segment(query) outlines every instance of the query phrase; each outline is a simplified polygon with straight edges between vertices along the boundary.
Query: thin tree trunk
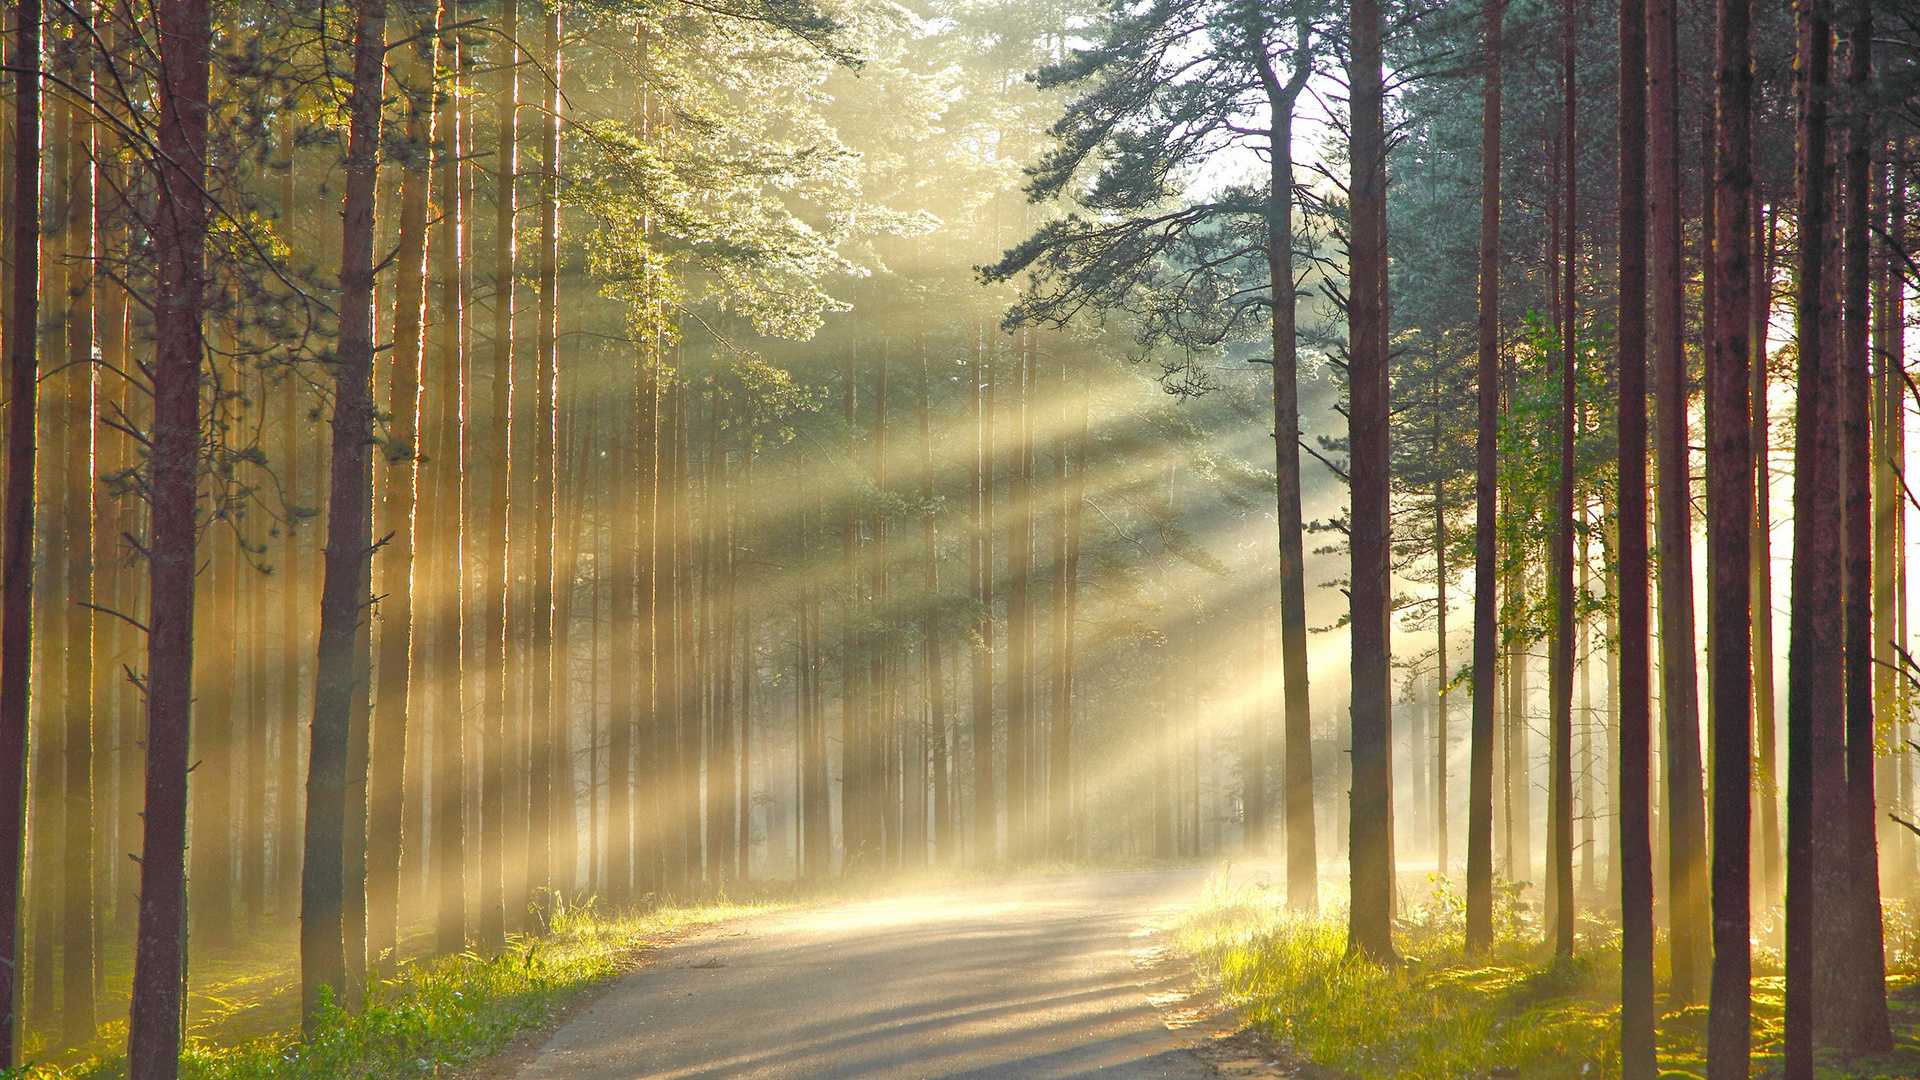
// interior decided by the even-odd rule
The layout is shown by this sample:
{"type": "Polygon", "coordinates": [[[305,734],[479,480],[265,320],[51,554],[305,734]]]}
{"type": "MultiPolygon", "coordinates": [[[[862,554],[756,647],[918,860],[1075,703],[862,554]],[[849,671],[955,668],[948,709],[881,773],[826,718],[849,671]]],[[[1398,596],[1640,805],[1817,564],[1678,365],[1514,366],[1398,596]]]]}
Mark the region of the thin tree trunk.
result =
{"type": "Polygon", "coordinates": [[[996,463],[994,429],[995,385],[991,342],[982,343],[976,331],[972,368],[975,447],[972,486],[972,532],[969,553],[972,594],[977,614],[974,627],[976,642],[971,652],[971,707],[974,807],[973,822],[974,864],[988,866],[998,859],[997,821],[994,773],[993,672],[994,637],[992,615],[994,568],[993,543],[996,463]]]}
{"type": "Polygon", "coordinates": [[[1006,701],[1007,725],[1007,819],[1009,858],[1019,863],[1032,856],[1035,824],[1029,814],[1033,776],[1029,768],[1033,723],[1031,707],[1029,665],[1031,659],[1032,623],[1029,583],[1032,555],[1031,475],[1028,465],[1034,329],[1024,328],[1014,351],[1014,431],[1013,460],[1009,478],[1007,533],[1008,568],[1006,701]]]}
{"type": "Polygon", "coordinates": [[[396,75],[407,102],[406,153],[401,156],[402,178],[392,359],[389,476],[381,524],[387,539],[382,568],[383,602],[378,690],[373,720],[368,837],[368,952],[389,976],[397,967],[400,854],[403,835],[403,794],[407,788],[409,714],[419,706],[412,692],[414,545],[420,451],[421,382],[424,372],[423,326],[427,299],[427,214],[431,174],[427,158],[433,140],[432,69],[436,54],[437,2],[430,10],[415,11],[407,27],[419,39],[400,47],[396,75]]]}
{"type": "MultiPolygon", "coordinates": [[[[68,165],[65,231],[69,240],[65,287],[67,293],[65,458],[66,564],[66,691],[63,702],[63,897],[61,905],[62,1007],[61,1046],[80,1047],[95,1035],[94,774],[95,765],[94,632],[94,453],[95,381],[93,323],[94,227],[93,125],[82,107],[68,103],[68,165]]],[[[90,69],[77,67],[68,78],[89,89],[90,69]]],[[[76,24],[71,33],[81,35],[86,27],[76,24]]]]}
{"type": "Polygon", "coordinates": [[[1688,438],[1688,379],[1682,342],[1685,328],[1677,97],[1678,67],[1674,0],[1647,0],[1649,197],[1653,270],[1651,300],[1657,408],[1660,589],[1662,716],[1665,725],[1670,889],[1670,994],[1680,1004],[1694,1001],[1707,958],[1698,934],[1707,926],[1698,703],[1692,586],[1691,489],[1688,438]]]}
{"type": "Polygon", "coordinates": [[[1390,611],[1389,403],[1387,194],[1381,11],[1377,0],[1353,0],[1350,13],[1351,163],[1351,217],[1349,333],[1351,514],[1352,757],[1351,892],[1349,950],[1387,961],[1395,957],[1391,928],[1394,886],[1391,790],[1390,611]]]}
{"type": "Polygon", "coordinates": [[[533,492],[532,640],[531,657],[533,702],[529,721],[532,746],[529,875],[533,888],[552,888],[557,880],[571,885],[571,859],[553,851],[556,842],[570,852],[573,832],[556,833],[553,826],[573,797],[570,785],[555,785],[555,772],[564,770],[566,747],[566,716],[554,713],[550,669],[555,662],[554,631],[557,409],[559,293],[558,289],[560,108],[561,96],[560,8],[555,0],[547,0],[543,12],[544,60],[548,82],[543,119],[540,186],[541,232],[536,386],[533,418],[535,425],[533,492]],[[568,872],[556,878],[557,868],[568,872]]]}
{"type": "Polygon", "coordinates": [[[1812,1080],[1817,1000],[1837,989],[1832,978],[1844,942],[1827,922],[1839,915],[1845,887],[1845,656],[1842,612],[1839,406],[1834,358],[1826,354],[1822,324],[1827,303],[1826,258],[1830,164],[1827,153],[1827,101],[1831,56],[1829,25],[1822,0],[1798,0],[1796,72],[1798,249],[1795,332],[1798,351],[1795,454],[1794,545],[1789,652],[1788,733],[1788,835],[1784,1038],[1786,1080],[1812,1080]]]}
{"type": "Polygon", "coordinates": [[[1619,806],[1622,927],[1621,1080],[1653,1080],[1656,1074],[1652,853],[1650,843],[1650,675],[1648,605],[1646,445],[1647,220],[1646,215],[1647,41],[1645,0],[1622,0],[1619,11],[1620,89],[1618,107],[1619,186],[1618,435],[1618,579],[1619,806]]]}
{"type": "Polygon", "coordinates": [[[1570,957],[1574,947],[1572,768],[1572,712],[1573,670],[1578,654],[1574,588],[1574,518],[1577,307],[1576,122],[1576,83],[1575,4],[1570,0],[1566,4],[1563,46],[1563,141],[1567,156],[1564,169],[1564,279],[1562,289],[1559,444],[1553,564],[1556,623],[1551,649],[1550,786],[1549,879],[1552,899],[1550,919],[1556,956],[1570,957]]]}
{"type": "Polygon", "coordinates": [[[1493,761],[1497,655],[1498,571],[1496,546],[1498,478],[1497,456],[1500,379],[1499,365],[1500,201],[1503,0],[1488,0],[1485,7],[1482,142],[1477,381],[1475,582],[1470,743],[1466,894],[1466,943],[1470,952],[1485,952],[1493,943],[1493,761]]]}
{"type": "MultiPolygon", "coordinates": [[[[150,454],[150,584],[147,680],[147,763],[139,916],[128,1048],[129,1080],[169,1080],[177,1075],[182,1016],[184,963],[185,844],[192,688],[194,589],[205,278],[204,247],[208,225],[206,179],[211,21],[206,0],[169,0],[157,7],[160,45],[159,203],[153,240],[159,269],[154,315],[156,340],[150,454]]],[[[12,343],[12,393],[4,644],[0,664],[25,674],[31,506],[11,503],[31,492],[32,409],[20,407],[34,397],[32,346],[12,343]]],[[[33,78],[23,74],[16,103],[23,145],[32,131],[33,78]]],[[[28,204],[36,152],[17,146],[18,197],[28,204]]],[[[24,681],[1,688],[0,717],[24,716],[24,681]]],[[[34,275],[16,269],[15,311],[29,314],[34,275]]],[[[25,266],[34,241],[16,232],[16,266],[25,266]]],[[[37,35],[22,27],[19,55],[37,56],[37,35]]],[[[24,25],[38,25],[36,0],[20,0],[24,25]]],[[[11,736],[3,757],[13,779],[11,736]]],[[[27,215],[15,213],[17,231],[27,215]]]]}
{"type": "MultiPolygon", "coordinates": [[[[461,278],[467,251],[462,223],[466,210],[462,157],[468,135],[459,93],[441,95],[439,178],[444,233],[437,257],[440,300],[438,364],[428,387],[440,390],[427,463],[433,478],[431,519],[437,523],[433,622],[430,628],[433,701],[433,806],[431,818],[439,890],[435,951],[454,954],[465,948],[469,939],[467,787],[469,783],[465,733],[465,590],[460,586],[465,560],[462,437],[466,336],[461,278]]],[[[440,46],[452,72],[463,70],[467,50],[456,34],[440,46]]],[[[442,14],[443,25],[461,22],[464,0],[452,0],[442,14]]]]}
{"type": "Polygon", "coordinates": [[[1285,822],[1289,905],[1297,910],[1315,912],[1318,901],[1318,873],[1313,816],[1313,785],[1302,527],[1297,354],[1297,299],[1294,282],[1292,121],[1296,103],[1312,71],[1311,26],[1306,19],[1295,20],[1294,69],[1282,84],[1264,40],[1265,24],[1254,23],[1258,47],[1254,53],[1270,112],[1266,254],[1268,263],[1273,357],[1273,413],[1277,486],[1276,493],[1285,743],[1285,822]]]}

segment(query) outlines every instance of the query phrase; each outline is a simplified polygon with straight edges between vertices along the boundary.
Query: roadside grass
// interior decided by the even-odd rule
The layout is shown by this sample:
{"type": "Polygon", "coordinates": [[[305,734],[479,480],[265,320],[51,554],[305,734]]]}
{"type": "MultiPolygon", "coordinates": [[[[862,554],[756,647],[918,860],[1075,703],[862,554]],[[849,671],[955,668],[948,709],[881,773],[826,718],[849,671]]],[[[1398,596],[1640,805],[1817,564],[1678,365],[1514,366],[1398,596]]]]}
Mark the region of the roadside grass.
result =
{"type": "MultiPolygon", "coordinates": [[[[1516,889],[1502,889],[1497,919],[1498,939],[1489,954],[1471,957],[1464,950],[1461,901],[1442,883],[1434,883],[1428,899],[1406,910],[1396,929],[1404,960],[1397,968],[1347,956],[1344,910],[1309,917],[1286,909],[1283,892],[1256,886],[1231,886],[1221,875],[1172,929],[1175,944],[1242,1015],[1290,1057],[1310,1062],[1325,1074],[1373,1080],[1476,1080],[1494,1076],[1565,1080],[1618,1077],[1619,932],[1616,925],[1582,921],[1575,957],[1559,961],[1542,945],[1539,930],[1516,889]]],[[[1849,1061],[1822,1055],[1822,1080],[1920,1076],[1920,975],[1909,953],[1895,947],[1889,981],[1897,1047],[1892,1054],[1849,1061]]],[[[1759,950],[1755,957],[1755,1076],[1778,1075],[1781,1047],[1781,979],[1777,954],[1759,950]]],[[[1660,1021],[1660,1066],[1664,1076],[1704,1076],[1705,1005],[1669,1011],[1660,1021]]],[[[1905,935],[1906,911],[1889,910],[1889,939],[1905,935]]]]}
{"type": "MultiPolygon", "coordinates": [[[[515,936],[499,954],[486,958],[473,952],[404,962],[391,980],[371,979],[365,1008],[355,1013],[330,1006],[314,1039],[302,1040],[298,1026],[297,951],[268,952],[266,945],[215,962],[191,995],[199,1019],[191,1022],[181,1055],[181,1076],[190,1080],[357,1080],[438,1076],[499,1050],[517,1034],[542,1024],[573,997],[629,972],[644,952],[667,942],[676,932],[786,906],[777,899],[738,901],[720,900],[617,914],[600,913],[590,905],[557,913],[544,936],[515,936]]],[[[126,1074],[124,1018],[105,1025],[89,1052],[55,1062],[34,1063],[0,1076],[12,1080],[121,1080],[126,1074]]]]}

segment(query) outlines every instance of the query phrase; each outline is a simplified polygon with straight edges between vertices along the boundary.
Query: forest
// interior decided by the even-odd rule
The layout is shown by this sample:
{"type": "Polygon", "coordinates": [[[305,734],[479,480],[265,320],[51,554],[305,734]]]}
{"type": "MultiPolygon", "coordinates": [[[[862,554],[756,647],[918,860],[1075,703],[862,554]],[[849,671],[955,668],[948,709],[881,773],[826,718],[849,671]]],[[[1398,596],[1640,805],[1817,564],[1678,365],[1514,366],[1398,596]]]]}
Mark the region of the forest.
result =
{"type": "Polygon", "coordinates": [[[568,962],[596,987],[691,928],[927,886],[1217,872],[1184,931],[1192,965],[1280,1055],[1352,1076],[1920,1076],[1920,672],[1909,629],[1916,493],[1903,474],[1920,388],[1903,364],[1920,276],[1920,8],[1886,0],[8,0],[0,130],[0,445],[0,1076],[62,1078],[437,1076],[560,1014],[561,984],[499,988],[568,962]],[[1566,1033],[1418,1063],[1301,1005],[1349,976],[1374,988],[1339,1007],[1384,1014],[1390,986],[1436,1031],[1558,1015],[1566,1033]]]}

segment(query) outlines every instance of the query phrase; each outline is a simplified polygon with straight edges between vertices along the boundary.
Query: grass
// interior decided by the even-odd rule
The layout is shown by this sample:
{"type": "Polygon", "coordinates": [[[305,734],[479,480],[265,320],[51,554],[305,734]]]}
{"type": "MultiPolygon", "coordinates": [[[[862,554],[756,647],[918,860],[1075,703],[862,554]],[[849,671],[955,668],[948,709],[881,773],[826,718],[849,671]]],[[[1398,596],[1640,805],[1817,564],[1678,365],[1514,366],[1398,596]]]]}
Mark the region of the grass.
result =
{"type": "MultiPolygon", "coordinates": [[[[437,1076],[495,1052],[521,1032],[540,1026],[568,1001],[633,969],[642,953],[681,930],[778,908],[774,901],[736,903],[724,900],[610,916],[584,907],[556,915],[546,936],[514,938],[498,955],[484,957],[472,952],[404,963],[393,978],[369,985],[366,1008],[354,1013],[330,1006],[314,1038],[302,1041],[290,1002],[294,976],[281,949],[278,964],[264,964],[249,953],[221,959],[193,995],[200,1019],[191,1025],[181,1056],[181,1076],[190,1080],[357,1080],[437,1076]]],[[[90,1053],[58,1063],[38,1063],[0,1075],[15,1080],[118,1080],[125,1075],[125,1021],[107,1024],[90,1053]]]]}
{"type": "MultiPolygon", "coordinates": [[[[1457,1080],[1512,1076],[1553,1080],[1618,1076],[1618,930],[1603,923],[1582,923],[1579,949],[1571,960],[1556,959],[1540,945],[1540,935],[1517,891],[1504,891],[1499,916],[1500,938],[1487,956],[1467,956],[1463,946],[1460,899],[1440,882],[1426,901],[1406,911],[1396,930],[1405,961],[1395,968],[1347,955],[1344,911],[1309,917],[1288,910],[1279,892],[1259,887],[1234,887],[1218,876],[1174,930],[1177,945],[1252,1025],[1274,1040],[1281,1052],[1332,1074],[1370,1080],[1457,1080]]],[[[1827,1079],[1920,1077],[1920,975],[1897,947],[1889,981],[1897,1046],[1892,1055],[1852,1060],[1822,1057],[1820,1075],[1827,1079]]],[[[1775,955],[1755,955],[1755,1076],[1778,1075],[1781,1015],[1779,966],[1775,955]]],[[[1697,1005],[1671,1010],[1660,1021],[1660,1056],[1663,1075],[1704,1075],[1705,1006],[1697,1005]]],[[[1890,937],[1900,932],[1890,910],[1890,937]]]]}

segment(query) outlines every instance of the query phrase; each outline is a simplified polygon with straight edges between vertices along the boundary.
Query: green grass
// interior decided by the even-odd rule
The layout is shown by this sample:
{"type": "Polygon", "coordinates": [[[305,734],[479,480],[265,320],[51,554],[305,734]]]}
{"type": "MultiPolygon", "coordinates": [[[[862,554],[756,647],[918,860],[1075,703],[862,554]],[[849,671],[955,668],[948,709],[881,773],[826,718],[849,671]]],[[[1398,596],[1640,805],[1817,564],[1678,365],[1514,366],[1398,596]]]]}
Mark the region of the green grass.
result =
{"type": "MultiPolygon", "coordinates": [[[[284,1006],[294,973],[284,964],[270,966],[229,959],[227,981],[195,993],[203,1018],[191,1027],[181,1058],[181,1075],[192,1080],[362,1080],[432,1076],[495,1052],[519,1033],[542,1024],[567,1001],[632,969],[645,951],[684,929],[777,908],[776,902],[733,903],[724,900],[609,917],[584,908],[557,916],[547,936],[513,939],[500,954],[486,958],[471,952],[403,964],[393,979],[370,985],[367,1006],[356,1014],[330,1007],[314,1039],[300,1040],[296,1018],[284,1006]],[[268,1031],[259,1033],[266,1015],[277,1018],[268,1031]]],[[[115,1080],[125,1075],[125,1021],[104,1027],[91,1055],[58,1064],[33,1064],[2,1076],[28,1080],[115,1080]]]]}
{"type": "MultiPolygon", "coordinates": [[[[1490,954],[1470,957],[1464,951],[1458,898],[1442,885],[1401,919],[1396,934],[1405,962],[1394,968],[1346,955],[1345,913],[1304,916],[1287,910],[1281,893],[1257,887],[1230,887],[1221,876],[1174,929],[1176,944],[1234,1008],[1286,1053],[1333,1072],[1367,1080],[1446,1080],[1507,1076],[1553,1080],[1618,1076],[1618,928],[1583,922],[1579,947],[1570,961],[1551,957],[1516,892],[1505,892],[1500,913],[1501,936],[1490,954]]],[[[1920,986],[1895,949],[1896,972],[1889,979],[1898,1048],[1890,1056],[1850,1061],[1822,1058],[1822,1078],[1920,1077],[1920,986]]],[[[1765,953],[1755,956],[1755,1076],[1777,1073],[1781,1016],[1778,960],[1765,953]]],[[[1662,1072],[1704,1075],[1704,1005],[1670,1011],[1660,1022],[1662,1072]]]]}

